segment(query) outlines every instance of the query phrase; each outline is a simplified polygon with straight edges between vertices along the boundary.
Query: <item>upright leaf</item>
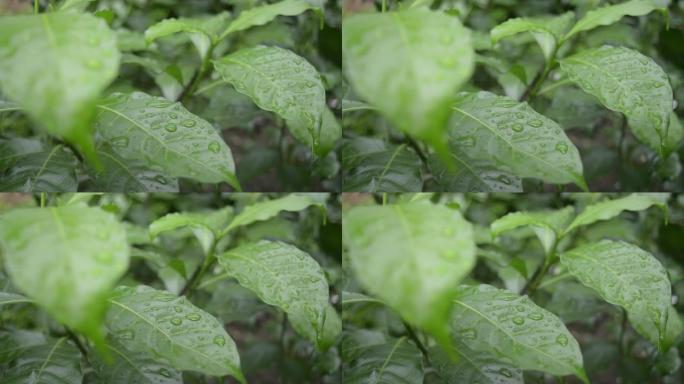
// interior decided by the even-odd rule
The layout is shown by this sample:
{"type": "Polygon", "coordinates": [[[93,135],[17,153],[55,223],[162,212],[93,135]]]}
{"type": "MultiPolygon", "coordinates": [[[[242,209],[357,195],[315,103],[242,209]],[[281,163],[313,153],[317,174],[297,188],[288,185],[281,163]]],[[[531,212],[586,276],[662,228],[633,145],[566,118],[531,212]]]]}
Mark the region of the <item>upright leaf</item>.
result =
{"type": "Polygon", "coordinates": [[[645,193],[643,194],[632,194],[626,197],[600,202],[586,207],[572,222],[565,231],[566,233],[581,226],[588,225],[601,220],[608,220],[619,215],[622,211],[638,211],[645,210],[654,205],[659,206],[662,210],[666,211],[667,207],[666,203],[669,196],[668,194],[645,193]]]}
{"type": "Polygon", "coordinates": [[[216,70],[225,81],[233,85],[237,91],[250,97],[259,108],[277,113],[286,121],[288,129],[296,139],[312,148],[318,154],[320,150],[320,133],[323,113],[325,109],[325,90],[319,74],[315,68],[303,58],[286,49],[258,45],[260,46],[242,49],[213,62],[216,70]]]}
{"type": "Polygon", "coordinates": [[[6,96],[20,104],[25,111],[49,133],[77,145],[89,159],[96,159],[90,128],[90,121],[94,111],[94,103],[101,93],[117,75],[120,54],[116,46],[116,37],[103,20],[88,14],[62,13],[51,13],[36,15],[3,17],[0,27],[0,88],[6,96]]]}
{"type": "Polygon", "coordinates": [[[524,32],[531,32],[541,48],[547,61],[551,59],[554,52],[561,43],[563,37],[574,21],[574,12],[568,12],[559,16],[551,17],[521,18],[510,19],[492,29],[491,34],[492,44],[495,44],[503,38],[524,32]]]}
{"type": "Polygon", "coordinates": [[[57,145],[53,147],[47,147],[38,140],[18,138],[0,139],[0,171],[4,175],[0,181],[0,190],[8,192],[12,191],[31,192],[35,191],[56,192],[77,191],[78,183],[76,172],[78,161],[74,154],[62,145],[57,145]]]}
{"type": "Polygon", "coordinates": [[[473,350],[463,343],[459,343],[456,349],[452,352],[458,356],[458,360],[454,361],[450,355],[440,348],[436,346],[430,349],[430,361],[441,378],[447,383],[469,383],[492,384],[524,384],[523,380],[522,369],[488,352],[473,350]]]}
{"type": "Polygon", "coordinates": [[[278,16],[295,16],[313,8],[310,4],[302,0],[285,0],[279,2],[245,10],[236,18],[220,36],[221,39],[235,32],[244,30],[256,26],[263,25],[273,20],[278,16]]]}
{"type": "Polygon", "coordinates": [[[208,253],[212,245],[217,239],[221,232],[228,224],[233,216],[233,211],[232,207],[226,207],[217,211],[173,213],[168,214],[152,222],[149,227],[149,234],[153,238],[164,232],[170,231],[182,227],[191,227],[195,235],[204,249],[205,253],[208,253]]]}
{"type": "Polygon", "coordinates": [[[453,337],[474,350],[487,352],[508,359],[517,366],[526,370],[537,370],[556,375],[567,375],[574,374],[587,384],[588,382],[584,369],[579,344],[558,317],[537,305],[527,297],[486,285],[463,287],[456,298],[454,309],[451,315],[451,326],[453,337]]]}
{"type": "Polygon", "coordinates": [[[244,384],[245,380],[240,370],[240,359],[234,342],[221,325],[213,316],[192,304],[184,297],[177,297],[168,291],[159,291],[146,286],[135,287],[119,287],[109,301],[110,305],[107,315],[107,326],[112,338],[131,351],[144,353],[165,359],[171,366],[180,370],[191,370],[215,376],[231,375],[244,384]]]}
{"type": "Polygon", "coordinates": [[[230,149],[211,124],[189,112],[179,103],[174,103],[163,98],[150,96],[139,91],[128,94],[115,94],[98,105],[99,112],[96,122],[96,137],[99,144],[108,143],[113,151],[123,159],[136,163],[143,162],[149,169],[164,171],[167,175],[191,178],[202,182],[215,183],[225,181],[237,189],[241,188],[235,176],[235,166],[230,149]]]}
{"type": "Polygon", "coordinates": [[[429,166],[435,181],[440,190],[446,192],[456,191],[479,192],[522,192],[523,188],[521,179],[507,171],[503,171],[494,166],[492,162],[481,158],[476,160],[469,155],[467,148],[452,146],[450,154],[455,166],[451,168],[445,164],[436,156],[430,156],[429,160],[429,166]]]}
{"type": "Polygon", "coordinates": [[[107,344],[107,349],[114,360],[110,363],[105,362],[97,355],[93,357],[93,364],[97,377],[105,383],[110,384],[128,384],[132,383],[141,384],[182,384],[183,382],[181,373],[163,362],[161,362],[152,355],[139,352],[133,352],[126,349],[118,342],[112,341],[107,344]]]}
{"type": "Polygon", "coordinates": [[[595,290],[604,300],[624,308],[628,313],[630,320],[637,330],[646,337],[651,336],[643,326],[643,322],[650,322],[658,331],[658,338],[649,340],[661,349],[665,349],[665,340],[668,311],[671,305],[671,288],[667,273],[658,260],[649,253],[629,243],[604,240],[597,243],[587,244],[561,254],[561,263],[585,285],[595,290]]]}
{"type": "Polygon", "coordinates": [[[125,230],[114,216],[99,209],[81,205],[72,205],[50,208],[29,208],[13,210],[3,215],[0,221],[0,241],[6,266],[13,283],[61,323],[92,338],[97,342],[101,341],[101,324],[106,306],[106,299],[115,283],[127,271],[129,254],[125,230]]]}
{"type": "Polygon", "coordinates": [[[357,206],[348,211],[343,218],[343,238],[349,250],[349,259],[359,281],[368,291],[380,298],[396,310],[408,321],[434,334],[439,341],[445,343],[448,333],[446,325],[456,292],[456,284],[469,273],[475,263],[475,247],[471,225],[456,210],[427,203],[415,202],[385,206],[357,206]]]}
{"type": "Polygon", "coordinates": [[[217,15],[193,18],[166,19],[148,28],[145,32],[145,38],[148,43],[162,37],[176,33],[183,32],[187,33],[198,51],[201,57],[205,58],[211,46],[219,40],[219,34],[228,22],[230,15],[228,12],[222,12],[217,15]]]}
{"type": "Polygon", "coordinates": [[[567,226],[574,215],[574,207],[567,207],[560,210],[546,210],[530,212],[516,212],[508,214],[494,221],[491,225],[491,232],[492,236],[497,236],[503,232],[511,230],[521,226],[531,226],[535,233],[542,243],[547,253],[551,251],[553,245],[565,232],[567,226]]]}
{"type": "Polygon", "coordinates": [[[343,49],[344,67],[350,82],[358,94],[381,111],[385,117],[394,123],[397,127],[415,137],[429,142],[446,159],[445,126],[450,113],[449,108],[456,90],[468,80],[474,68],[474,53],[468,32],[455,17],[421,8],[398,12],[358,14],[347,17],[343,22],[343,49]]]}
{"type": "Polygon", "coordinates": [[[587,189],[583,176],[583,169],[578,150],[556,123],[535,111],[526,103],[520,103],[508,97],[494,95],[488,92],[479,92],[472,94],[463,93],[452,107],[453,113],[449,123],[450,136],[449,141],[454,153],[465,150],[473,160],[486,161],[493,164],[497,169],[522,177],[531,177],[554,183],[575,183],[583,189],[587,189]]]}
{"type": "Polygon", "coordinates": [[[586,92],[596,97],[606,108],[622,113],[627,117],[630,128],[638,139],[665,157],[670,149],[666,148],[666,141],[673,96],[672,90],[666,73],[651,59],[634,50],[622,47],[603,46],[603,47],[582,51],[570,57],[560,60],[561,69],[571,81],[577,84],[586,92]]]}
{"type": "Polygon", "coordinates": [[[240,226],[245,226],[258,221],[267,220],[276,216],[282,211],[296,212],[307,208],[312,205],[316,205],[323,208],[325,199],[327,198],[327,194],[291,194],[284,197],[256,203],[248,206],[233,219],[228,227],[223,231],[226,233],[240,226]]]}
{"type": "Polygon", "coordinates": [[[657,3],[663,3],[653,0],[632,0],[620,4],[610,5],[587,12],[585,16],[580,19],[567,34],[565,37],[566,40],[580,32],[585,31],[604,25],[609,25],[618,21],[625,16],[640,16],[645,15],[656,9],[662,12],[667,12],[667,8],[661,6],[657,3]]]}
{"type": "Polygon", "coordinates": [[[59,339],[47,341],[42,344],[18,347],[19,352],[10,360],[9,368],[3,372],[3,383],[10,384],[36,383],[47,384],[80,383],[83,379],[83,374],[81,370],[81,355],[78,349],[64,337],[59,339]]]}

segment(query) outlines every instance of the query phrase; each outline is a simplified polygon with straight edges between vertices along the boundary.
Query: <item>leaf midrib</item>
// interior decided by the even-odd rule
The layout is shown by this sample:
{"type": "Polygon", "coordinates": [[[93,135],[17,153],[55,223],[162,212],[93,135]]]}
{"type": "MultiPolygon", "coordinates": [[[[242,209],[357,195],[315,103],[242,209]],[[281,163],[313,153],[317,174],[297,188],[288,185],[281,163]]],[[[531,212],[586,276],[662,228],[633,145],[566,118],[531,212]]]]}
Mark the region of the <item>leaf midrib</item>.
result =
{"type": "Polygon", "coordinates": [[[63,343],[66,339],[63,337],[57,341],[51,350],[43,363],[40,368],[37,375],[36,382],[40,382],[40,379],[44,370],[46,366],[50,361],[54,353],[61,343],[63,343]]]}

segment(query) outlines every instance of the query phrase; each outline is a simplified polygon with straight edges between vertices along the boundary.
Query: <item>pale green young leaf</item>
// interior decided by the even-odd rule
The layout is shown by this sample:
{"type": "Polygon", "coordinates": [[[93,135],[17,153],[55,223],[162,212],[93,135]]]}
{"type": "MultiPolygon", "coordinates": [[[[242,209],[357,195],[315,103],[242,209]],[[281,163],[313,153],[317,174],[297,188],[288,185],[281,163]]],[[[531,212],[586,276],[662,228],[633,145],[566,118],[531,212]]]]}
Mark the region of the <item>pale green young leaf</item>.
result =
{"type": "Polygon", "coordinates": [[[344,141],[342,148],[342,167],[344,171],[343,190],[358,192],[418,192],[422,190],[423,183],[421,170],[422,166],[420,158],[410,149],[405,145],[394,146],[386,143],[382,140],[370,138],[360,137],[344,141]]]}
{"type": "Polygon", "coordinates": [[[34,301],[22,295],[13,293],[4,292],[0,292],[0,306],[5,305],[11,304],[26,303],[30,303],[34,301]]]}
{"type": "Polygon", "coordinates": [[[256,203],[245,207],[243,211],[236,215],[228,227],[221,233],[224,234],[238,227],[248,225],[258,221],[268,220],[276,216],[282,211],[296,212],[307,208],[314,205],[324,208],[324,204],[327,194],[290,194],[284,197],[256,203]]]}
{"type": "Polygon", "coordinates": [[[57,320],[72,329],[84,333],[96,342],[102,341],[101,325],[106,305],[106,298],[114,285],[127,269],[129,253],[125,230],[114,216],[99,209],[81,205],[45,208],[29,208],[13,210],[3,215],[0,221],[0,241],[6,266],[13,283],[57,320]]]}
{"type": "Polygon", "coordinates": [[[345,18],[343,22],[343,48],[344,68],[351,84],[358,95],[379,109],[385,117],[406,133],[429,142],[447,162],[445,128],[454,94],[471,76],[474,66],[474,52],[470,42],[469,32],[462,26],[458,19],[439,12],[419,8],[399,12],[356,14],[345,18]]]}
{"type": "Polygon", "coordinates": [[[118,72],[120,54],[116,46],[116,37],[103,20],[88,14],[60,13],[51,13],[36,15],[3,17],[0,27],[0,88],[6,96],[20,104],[27,114],[49,133],[77,145],[88,159],[96,161],[90,125],[90,121],[94,112],[94,103],[104,89],[112,82],[118,72]]]}
{"type": "Polygon", "coordinates": [[[221,34],[220,39],[224,38],[232,33],[250,28],[254,26],[264,25],[279,16],[295,16],[313,8],[310,4],[302,0],[285,0],[279,2],[245,10],[233,21],[230,24],[226,30],[221,34]]]}
{"type": "Polygon", "coordinates": [[[587,244],[560,254],[561,263],[585,285],[595,290],[602,298],[610,303],[623,307],[627,312],[630,320],[638,332],[647,337],[654,335],[643,327],[646,322],[658,331],[655,338],[648,339],[661,350],[665,349],[666,329],[669,308],[671,304],[671,287],[666,271],[659,261],[649,253],[632,244],[616,241],[603,240],[599,242],[587,244]]]}
{"type": "Polygon", "coordinates": [[[462,93],[452,107],[453,113],[449,122],[449,142],[455,153],[466,151],[472,159],[494,163],[499,170],[519,176],[536,178],[552,183],[574,183],[583,189],[587,189],[583,176],[583,169],[578,150],[566,135],[558,124],[533,110],[529,105],[504,96],[498,96],[488,92],[462,93]]]}
{"type": "Polygon", "coordinates": [[[343,215],[343,235],[345,244],[348,248],[351,265],[363,287],[395,309],[409,322],[431,333],[443,344],[448,343],[447,321],[456,293],[456,284],[468,274],[475,264],[475,247],[471,224],[466,221],[457,210],[422,202],[416,202],[382,206],[356,206],[343,215]]]}
{"type": "Polygon", "coordinates": [[[510,213],[492,222],[491,227],[491,232],[492,236],[497,236],[504,232],[523,226],[531,226],[535,233],[542,243],[546,252],[550,252],[555,242],[563,235],[566,228],[574,216],[574,208],[570,206],[559,210],[545,210],[529,212],[518,212],[510,213]]]}
{"type": "Polygon", "coordinates": [[[219,38],[219,34],[228,22],[230,15],[228,12],[222,12],[216,15],[193,18],[166,19],[148,28],[145,32],[145,38],[148,43],[165,36],[180,32],[187,33],[202,58],[205,58],[211,46],[217,42],[219,38]]]}
{"type": "Polygon", "coordinates": [[[510,19],[492,29],[491,34],[492,45],[504,38],[524,32],[531,32],[540,46],[547,61],[551,59],[555,50],[561,43],[563,37],[574,21],[574,12],[568,12],[559,16],[551,17],[519,18],[510,19]]]}
{"type": "Polygon", "coordinates": [[[580,32],[585,31],[604,25],[609,25],[615,23],[625,16],[643,16],[657,9],[663,12],[667,12],[667,8],[660,6],[657,1],[651,0],[632,0],[620,4],[610,5],[587,12],[573,27],[567,34],[564,39],[566,40],[580,32]]]}
{"type": "Polygon", "coordinates": [[[15,138],[4,139],[0,138],[0,171],[4,175],[0,181],[0,190],[7,192],[13,191],[30,192],[38,191],[51,192],[77,191],[78,183],[76,172],[78,161],[74,154],[68,149],[62,145],[57,145],[53,147],[46,147],[41,141],[33,139],[15,138]]]}
{"type": "Polygon", "coordinates": [[[584,382],[588,382],[583,366],[581,351],[578,343],[559,318],[552,313],[537,305],[526,296],[520,296],[509,291],[498,289],[488,285],[461,287],[456,299],[450,322],[453,338],[467,345],[470,349],[486,352],[509,359],[516,366],[526,370],[536,370],[556,375],[575,375],[584,382]]]}
{"type": "Polygon", "coordinates": [[[253,291],[265,303],[278,307],[287,313],[289,317],[299,320],[290,322],[302,336],[315,337],[310,341],[315,342],[322,337],[328,299],[328,284],[322,269],[315,259],[306,253],[291,245],[279,242],[261,241],[257,243],[249,243],[230,250],[218,256],[219,263],[231,277],[235,278],[241,285],[253,291]]]}
{"type": "Polygon", "coordinates": [[[598,221],[607,220],[617,216],[624,211],[638,211],[645,210],[654,205],[659,207],[666,212],[667,208],[666,202],[670,194],[662,193],[645,193],[643,194],[632,194],[626,197],[600,202],[586,207],[572,222],[564,232],[567,233],[579,227],[591,224],[598,221]]]}
{"type": "Polygon", "coordinates": [[[463,147],[451,146],[450,155],[455,165],[452,170],[448,165],[443,163],[437,156],[431,155],[428,160],[429,167],[439,190],[446,192],[458,191],[477,192],[523,192],[522,180],[518,177],[508,172],[497,169],[490,161],[481,158],[476,160],[469,155],[469,151],[467,147],[463,147]]]}
{"type": "Polygon", "coordinates": [[[170,176],[191,178],[202,182],[215,183],[226,181],[236,189],[240,188],[235,173],[235,166],[230,149],[215,129],[209,123],[188,111],[179,103],[174,103],[163,98],[150,96],[139,91],[128,94],[116,93],[98,105],[99,113],[96,120],[96,139],[99,145],[106,143],[123,159],[134,163],[141,162],[147,165],[150,169],[163,171],[170,176]]]}
{"type": "Polygon", "coordinates": [[[202,212],[192,212],[174,213],[168,214],[156,220],[149,225],[149,234],[153,239],[162,233],[184,227],[190,227],[203,248],[205,254],[208,254],[221,232],[228,224],[233,216],[233,210],[230,206],[219,210],[202,212]]]}
{"type": "Polygon", "coordinates": [[[165,359],[173,367],[180,370],[190,370],[214,376],[231,375],[244,384],[245,380],[241,372],[239,355],[233,339],[228,335],[219,321],[210,314],[195,306],[184,297],[178,297],[170,292],[156,290],[146,286],[135,287],[118,287],[109,302],[106,325],[111,337],[126,348],[134,352],[139,352],[165,359]]]}
{"type": "Polygon", "coordinates": [[[630,128],[637,138],[663,156],[667,155],[666,141],[673,96],[667,74],[650,58],[636,51],[622,47],[604,46],[600,48],[585,50],[571,56],[560,60],[561,69],[570,80],[578,85],[586,92],[594,96],[608,109],[622,113],[627,117],[630,128]]]}
{"type": "Polygon", "coordinates": [[[181,372],[175,369],[151,355],[143,352],[134,352],[127,349],[118,342],[111,340],[106,347],[113,359],[112,363],[107,363],[97,355],[92,356],[93,365],[97,378],[108,384],[183,384],[181,372]]]}
{"type": "Polygon", "coordinates": [[[524,384],[522,370],[513,364],[486,351],[480,351],[469,348],[465,343],[459,343],[452,353],[459,357],[455,360],[441,348],[437,346],[430,348],[430,361],[441,378],[447,383],[469,383],[492,384],[524,384]]]}
{"type": "Polygon", "coordinates": [[[294,137],[320,154],[320,134],[323,114],[325,109],[325,90],[319,74],[315,68],[303,58],[288,50],[277,47],[260,46],[245,48],[213,62],[214,66],[223,79],[234,86],[237,91],[249,97],[262,109],[274,112],[285,119],[288,128],[294,137]]]}
{"type": "Polygon", "coordinates": [[[81,353],[66,337],[55,340],[50,340],[40,344],[27,346],[18,346],[16,355],[14,355],[3,374],[3,384],[21,384],[30,383],[51,384],[80,383],[83,379],[83,373],[81,367],[81,353]]]}

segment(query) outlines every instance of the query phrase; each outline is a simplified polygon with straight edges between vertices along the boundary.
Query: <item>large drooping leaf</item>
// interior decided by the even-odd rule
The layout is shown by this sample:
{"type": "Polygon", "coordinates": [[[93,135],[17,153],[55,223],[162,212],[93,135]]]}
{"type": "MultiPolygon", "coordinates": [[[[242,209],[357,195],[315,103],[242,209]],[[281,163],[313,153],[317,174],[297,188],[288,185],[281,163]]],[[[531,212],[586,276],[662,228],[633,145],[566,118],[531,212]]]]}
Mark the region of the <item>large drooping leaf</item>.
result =
{"type": "Polygon", "coordinates": [[[224,230],[224,234],[240,226],[245,226],[258,221],[267,220],[276,216],[282,211],[296,212],[307,208],[312,205],[316,205],[323,208],[325,199],[327,198],[327,194],[310,194],[290,194],[281,198],[259,202],[245,207],[243,211],[236,215],[228,227],[224,230]]]}
{"type": "Polygon", "coordinates": [[[572,56],[560,60],[561,69],[570,80],[578,85],[586,92],[596,97],[606,108],[625,114],[628,120],[630,128],[638,139],[646,144],[663,156],[667,155],[666,141],[673,96],[672,90],[666,73],[650,58],[636,51],[622,47],[604,46],[600,48],[584,50],[572,56]]]}
{"type": "Polygon", "coordinates": [[[203,212],[192,212],[174,213],[168,214],[152,222],[149,227],[149,234],[153,238],[164,232],[173,230],[182,227],[190,227],[202,246],[205,253],[209,252],[210,248],[220,234],[222,230],[226,228],[233,215],[233,208],[229,206],[219,210],[203,212]]]}
{"type": "Polygon", "coordinates": [[[53,147],[47,147],[38,140],[19,138],[12,138],[8,139],[0,139],[0,171],[3,175],[0,181],[0,190],[8,192],[12,191],[31,192],[35,191],[56,192],[77,191],[78,185],[76,171],[78,160],[71,151],[62,145],[57,145],[53,147]]]}
{"type": "Polygon", "coordinates": [[[235,19],[221,35],[221,39],[232,33],[250,28],[254,26],[264,25],[279,16],[294,16],[313,8],[310,4],[302,0],[285,0],[273,4],[269,4],[242,11],[239,16],[235,19]]]}
{"type": "Polygon", "coordinates": [[[67,13],[50,13],[30,16],[5,16],[0,24],[0,88],[5,96],[19,103],[29,116],[36,120],[47,132],[77,145],[89,159],[96,159],[90,128],[90,121],[94,111],[94,103],[101,93],[117,75],[120,54],[116,46],[116,37],[103,20],[89,14],[67,13]]]}
{"type": "Polygon", "coordinates": [[[180,32],[184,32],[188,34],[191,40],[197,49],[202,59],[206,56],[212,44],[215,44],[219,39],[219,34],[227,24],[230,16],[229,12],[222,12],[216,15],[194,18],[165,19],[160,22],[149,27],[145,32],[145,37],[148,43],[165,36],[180,32]]]}
{"type": "Polygon", "coordinates": [[[574,215],[574,208],[570,206],[560,210],[547,210],[528,212],[516,212],[508,214],[498,219],[491,224],[491,232],[492,236],[497,236],[502,233],[523,226],[531,226],[535,233],[542,243],[547,253],[550,252],[555,242],[565,233],[565,229],[574,215]]]}
{"type": "Polygon", "coordinates": [[[322,337],[328,299],[328,284],[322,269],[318,263],[308,254],[291,245],[279,242],[262,241],[257,243],[249,243],[230,250],[218,256],[219,263],[231,277],[235,278],[241,285],[255,292],[264,303],[279,307],[290,316],[304,321],[290,322],[302,336],[315,336],[311,341],[315,342],[322,337]]]}
{"type": "Polygon", "coordinates": [[[453,352],[459,359],[455,360],[441,348],[436,346],[430,349],[430,361],[441,378],[447,383],[469,383],[492,384],[524,384],[523,380],[522,369],[488,352],[473,350],[463,343],[459,343],[457,347],[453,352]]]}
{"type": "Polygon", "coordinates": [[[475,248],[472,227],[457,210],[424,202],[414,202],[384,206],[358,206],[349,210],[343,217],[343,239],[349,251],[349,259],[359,281],[369,292],[377,296],[400,313],[408,321],[434,334],[441,343],[448,338],[447,322],[456,292],[456,284],[469,273],[475,262],[475,248]]]}
{"type": "Polygon", "coordinates": [[[129,253],[125,230],[114,216],[99,209],[81,205],[71,205],[62,207],[17,209],[4,214],[0,220],[0,241],[6,266],[13,283],[60,322],[71,328],[87,335],[97,342],[101,342],[101,324],[106,306],[106,298],[114,285],[127,269],[129,253]]]}
{"type": "Polygon", "coordinates": [[[354,89],[363,99],[376,107],[399,128],[415,137],[428,142],[446,158],[445,127],[454,93],[469,79],[474,67],[474,52],[470,42],[469,33],[456,18],[442,13],[419,8],[399,12],[356,14],[345,18],[343,22],[343,50],[344,68],[354,89]]]}
{"type": "Polygon", "coordinates": [[[429,160],[429,166],[435,181],[441,191],[448,192],[456,191],[479,192],[523,192],[522,180],[518,177],[508,172],[500,170],[493,166],[491,161],[480,159],[476,160],[470,157],[466,148],[452,146],[450,155],[455,165],[451,168],[445,164],[436,156],[430,156],[429,160]]]}
{"type": "Polygon", "coordinates": [[[96,139],[99,145],[106,143],[123,159],[145,164],[152,170],[162,171],[171,176],[191,178],[202,182],[215,183],[226,181],[236,189],[240,188],[235,173],[235,166],[230,149],[217,132],[208,122],[189,112],[179,103],[174,103],[163,98],[150,96],[139,91],[128,94],[116,93],[98,105],[99,113],[96,120],[96,139]]]}
{"type": "Polygon", "coordinates": [[[585,245],[560,254],[561,263],[585,285],[595,290],[604,300],[622,307],[626,310],[630,319],[638,319],[632,322],[636,329],[645,336],[651,336],[640,325],[647,319],[658,331],[658,338],[649,340],[664,350],[668,311],[671,304],[671,286],[666,271],[659,261],[649,253],[632,244],[616,241],[603,240],[599,242],[585,245]]]}
{"type": "Polygon", "coordinates": [[[325,90],[319,74],[315,68],[303,58],[285,48],[260,46],[246,48],[214,61],[214,66],[223,79],[234,86],[237,91],[250,97],[259,108],[277,113],[286,121],[288,129],[296,139],[312,148],[315,152],[319,152],[322,117],[325,107],[325,90]]]}
{"type": "Polygon", "coordinates": [[[119,342],[113,341],[109,341],[106,347],[112,357],[112,362],[110,363],[104,361],[97,355],[93,357],[93,364],[97,377],[105,383],[110,384],[128,384],[132,383],[141,384],[183,384],[181,372],[153,357],[155,356],[142,352],[134,352],[126,349],[119,342]]]}
{"type": "MultiPolygon", "coordinates": [[[[28,346],[18,345],[16,354],[12,356],[7,368],[3,373],[2,384],[20,384],[31,383],[50,384],[81,383],[83,379],[83,374],[81,370],[81,352],[69,341],[64,337],[59,339],[46,341],[42,343],[28,346]]],[[[3,343],[3,348],[7,347],[3,343]]]]}
{"type": "Polygon", "coordinates": [[[410,149],[406,145],[392,146],[379,139],[360,137],[345,141],[342,147],[342,167],[345,173],[343,184],[343,191],[368,192],[421,192],[423,185],[421,170],[422,166],[420,158],[410,149]]]}
{"type": "Polygon", "coordinates": [[[453,113],[449,122],[450,146],[455,148],[453,152],[466,151],[473,160],[487,161],[500,170],[522,177],[536,178],[552,183],[574,183],[587,190],[583,175],[582,163],[577,149],[558,124],[533,110],[527,103],[520,103],[513,99],[486,92],[471,93],[462,93],[452,107],[453,113]]]}
{"type": "Polygon", "coordinates": [[[653,0],[632,0],[620,4],[610,5],[590,11],[575,24],[565,37],[566,40],[579,32],[586,31],[604,25],[609,25],[618,21],[625,16],[640,16],[645,15],[656,9],[662,12],[667,12],[667,8],[657,3],[663,3],[653,0]]]}
{"type": "Polygon", "coordinates": [[[386,384],[422,384],[424,375],[422,363],[422,356],[418,348],[404,337],[397,339],[387,337],[381,332],[366,330],[357,330],[344,335],[341,350],[344,361],[343,369],[344,373],[342,380],[342,384],[365,384],[369,383],[386,384]]]}
{"type": "Polygon", "coordinates": [[[667,207],[666,203],[669,195],[664,193],[647,193],[643,194],[632,194],[626,197],[600,202],[586,207],[572,222],[565,231],[567,233],[578,227],[588,225],[601,220],[608,220],[619,215],[622,211],[638,211],[645,210],[654,205],[659,206],[662,210],[666,211],[667,207]]]}
{"type": "Polygon", "coordinates": [[[565,33],[570,27],[574,21],[574,12],[568,12],[559,16],[551,17],[521,18],[510,19],[492,29],[491,34],[492,44],[495,44],[503,38],[524,32],[531,32],[543,51],[546,60],[550,60],[555,50],[561,42],[565,33]]]}
{"type": "Polygon", "coordinates": [[[526,296],[520,296],[509,291],[498,289],[488,285],[461,288],[455,300],[455,305],[451,315],[452,337],[467,345],[471,349],[485,352],[508,359],[515,365],[526,370],[537,370],[556,375],[568,375],[573,374],[588,383],[583,367],[582,356],[578,343],[559,318],[552,313],[538,306],[526,296]]]}
{"type": "Polygon", "coordinates": [[[240,369],[240,359],[234,342],[223,328],[222,324],[210,314],[195,306],[184,297],[178,297],[170,292],[156,290],[146,286],[135,287],[118,287],[110,300],[106,324],[111,337],[131,351],[145,353],[165,359],[173,367],[180,370],[191,370],[215,376],[231,375],[243,383],[246,383],[240,369]]]}

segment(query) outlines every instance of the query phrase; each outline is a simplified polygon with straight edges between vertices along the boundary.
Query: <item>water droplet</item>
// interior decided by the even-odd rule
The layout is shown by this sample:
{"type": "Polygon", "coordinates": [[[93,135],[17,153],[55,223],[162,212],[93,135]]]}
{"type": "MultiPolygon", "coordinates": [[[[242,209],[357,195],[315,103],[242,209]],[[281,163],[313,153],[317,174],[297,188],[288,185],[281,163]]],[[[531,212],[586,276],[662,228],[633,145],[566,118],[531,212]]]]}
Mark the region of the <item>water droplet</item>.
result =
{"type": "Polygon", "coordinates": [[[94,70],[102,68],[102,62],[98,59],[88,59],[85,63],[86,67],[90,69],[94,69],[94,70]]]}
{"type": "Polygon", "coordinates": [[[316,84],[315,83],[311,81],[307,81],[305,84],[307,88],[311,88],[315,87],[316,84]]]}
{"type": "Polygon", "coordinates": [[[201,315],[197,313],[190,313],[185,316],[188,320],[195,321],[197,321],[201,319],[201,315]]]}
{"type": "Polygon", "coordinates": [[[190,119],[185,119],[187,120],[183,120],[182,125],[186,127],[192,127],[196,125],[196,122],[194,120],[190,119]]]}
{"type": "Polygon", "coordinates": [[[567,144],[563,142],[556,143],[555,150],[563,154],[567,153],[568,149],[568,145],[567,144]]]}
{"type": "Polygon", "coordinates": [[[148,106],[155,108],[165,108],[171,105],[171,102],[164,100],[156,100],[149,103],[148,106]]]}
{"type": "Polygon", "coordinates": [[[521,305],[517,305],[516,307],[515,305],[516,310],[519,312],[525,312],[525,307],[521,305]]]}
{"type": "Polygon", "coordinates": [[[513,375],[511,371],[505,368],[501,368],[499,371],[500,374],[504,376],[509,378],[513,375]]]}
{"type": "Polygon", "coordinates": [[[557,336],[556,341],[559,345],[564,346],[565,346],[568,344],[568,340],[567,336],[561,334],[557,336]]]}
{"type": "Polygon", "coordinates": [[[168,114],[169,118],[173,119],[177,119],[178,115],[176,113],[172,112],[168,114]]]}
{"type": "Polygon", "coordinates": [[[127,340],[132,340],[134,336],[134,332],[133,331],[128,329],[126,329],[116,332],[116,336],[118,339],[127,340]]]}
{"type": "Polygon", "coordinates": [[[529,314],[528,317],[529,318],[536,321],[542,320],[544,316],[543,315],[542,313],[538,312],[533,312],[529,314]]]}
{"type": "Polygon", "coordinates": [[[516,132],[522,132],[524,130],[524,126],[522,124],[518,123],[514,123],[512,126],[512,130],[516,132]]]}
{"type": "Polygon", "coordinates": [[[173,375],[169,372],[170,371],[164,368],[161,368],[158,373],[165,377],[169,378],[173,375]]]}
{"type": "Polygon", "coordinates": [[[476,339],[477,335],[477,331],[473,328],[466,328],[460,330],[459,333],[463,339],[473,340],[476,339]]]}
{"type": "Polygon", "coordinates": [[[511,184],[511,180],[505,175],[500,175],[495,179],[497,180],[504,184],[509,185],[511,184]]]}
{"type": "Polygon", "coordinates": [[[218,153],[220,150],[220,145],[218,142],[214,141],[213,141],[208,144],[208,150],[214,153],[218,153]]]}
{"type": "Polygon", "coordinates": [[[529,121],[528,124],[529,125],[533,127],[540,127],[544,124],[543,123],[542,121],[538,119],[536,119],[529,121]]]}
{"type": "Polygon", "coordinates": [[[524,318],[517,316],[512,319],[513,323],[517,325],[521,325],[524,324],[524,318]]]}
{"type": "Polygon", "coordinates": [[[520,112],[516,112],[518,113],[515,113],[516,118],[521,119],[522,119],[526,116],[522,113],[520,112]]]}
{"type": "Polygon", "coordinates": [[[125,136],[117,136],[119,137],[115,137],[110,140],[110,144],[114,147],[123,148],[128,146],[129,142],[129,138],[125,136]]]}
{"type": "Polygon", "coordinates": [[[217,336],[213,338],[213,343],[219,346],[224,346],[225,344],[225,338],[222,336],[217,336]]]}
{"type": "Polygon", "coordinates": [[[161,175],[158,175],[153,179],[163,185],[167,184],[167,180],[161,175]]]}
{"type": "Polygon", "coordinates": [[[175,325],[180,325],[182,324],[182,320],[179,318],[172,318],[171,321],[172,324],[175,325]]]}
{"type": "Polygon", "coordinates": [[[182,307],[178,306],[174,306],[174,311],[178,313],[182,312],[183,311],[182,307]]]}
{"type": "Polygon", "coordinates": [[[476,137],[468,135],[470,136],[464,136],[457,138],[458,143],[462,146],[467,147],[474,147],[476,142],[475,138],[476,137]]]}
{"type": "Polygon", "coordinates": [[[172,123],[169,123],[164,126],[165,130],[169,132],[175,132],[177,129],[177,125],[172,123]]]}

